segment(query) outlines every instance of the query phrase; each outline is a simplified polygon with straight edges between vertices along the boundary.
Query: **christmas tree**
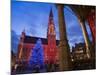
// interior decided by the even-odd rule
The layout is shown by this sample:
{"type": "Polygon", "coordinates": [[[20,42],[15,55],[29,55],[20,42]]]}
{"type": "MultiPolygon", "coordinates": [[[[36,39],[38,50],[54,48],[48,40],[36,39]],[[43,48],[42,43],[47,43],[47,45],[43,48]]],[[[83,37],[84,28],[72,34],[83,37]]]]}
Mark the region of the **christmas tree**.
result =
{"type": "Polygon", "coordinates": [[[44,68],[44,52],[42,51],[44,51],[42,46],[42,42],[41,39],[38,39],[35,45],[32,50],[31,56],[29,61],[29,65],[35,69],[39,69],[37,70],[41,71],[39,70],[44,68]]]}

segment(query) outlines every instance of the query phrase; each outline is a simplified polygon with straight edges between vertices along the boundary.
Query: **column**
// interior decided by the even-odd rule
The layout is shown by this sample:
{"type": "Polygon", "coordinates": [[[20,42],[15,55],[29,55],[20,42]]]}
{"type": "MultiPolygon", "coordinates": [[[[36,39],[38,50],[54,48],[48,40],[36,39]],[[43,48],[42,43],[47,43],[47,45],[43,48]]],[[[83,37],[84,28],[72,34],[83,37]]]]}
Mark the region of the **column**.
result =
{"type": "Polygon", "coordinates": [[[91,48],[92,50],[90,43],[89,37],[86,29],[85,23],[85,19],[81,18],[78,18],[81,26],[84,38],[86,46],[86,53],[88,60],[91,56],[91,48]]]}
{"type": "Polygon", "coordinates": [[[67,38],[66,31],[65,21],[64,16],[64,9],[63,11],[64,5],[58,4],[57,5],[58,12],[58,16],[59,20],[58,18],[59,24],[59,28],[60,38],[59,51],[59,61],[60,59],[59,63],[60,65],[59,64],[60,67],[61,72],[62,71],[71,70],[71,63],[70,50],[67,38]]]}

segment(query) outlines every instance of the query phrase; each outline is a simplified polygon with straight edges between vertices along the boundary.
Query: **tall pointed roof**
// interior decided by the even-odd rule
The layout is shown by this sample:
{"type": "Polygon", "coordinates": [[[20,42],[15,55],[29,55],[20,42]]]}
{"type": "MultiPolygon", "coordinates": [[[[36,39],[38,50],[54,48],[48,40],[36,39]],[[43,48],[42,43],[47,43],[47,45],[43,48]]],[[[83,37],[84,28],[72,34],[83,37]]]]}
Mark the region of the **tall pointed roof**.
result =
{"type": "Polygon", "coordinates": [[[49,17],[53,17],[52,8],[51,8],[49,17]]]}
{"type": "Polygon", "coordinates": [[[55,28],[53,18],[52,8],[50,11],[49,18],[48,27],[47,36],[48,38],[48,34],[49,35],[53,34],[52,35],[54,34],[55,36],[55,28]]]}

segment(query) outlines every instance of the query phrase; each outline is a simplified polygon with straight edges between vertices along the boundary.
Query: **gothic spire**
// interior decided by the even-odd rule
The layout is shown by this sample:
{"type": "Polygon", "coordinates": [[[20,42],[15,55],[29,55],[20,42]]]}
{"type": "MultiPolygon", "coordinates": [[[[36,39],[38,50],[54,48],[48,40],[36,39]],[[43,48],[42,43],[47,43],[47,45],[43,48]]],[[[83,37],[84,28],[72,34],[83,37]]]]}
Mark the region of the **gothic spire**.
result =
{"type": "Polygon", "coordinates": [[[49,17],[53,17],[52,9],[51,8],[49,17]]]}
{"type": "Polygon", "coordinates": [[[54,25],[53,16],[52,9],[50,10],[49,19],[48,28],[47,35],[55,35],[55,29],[54,25]]]}

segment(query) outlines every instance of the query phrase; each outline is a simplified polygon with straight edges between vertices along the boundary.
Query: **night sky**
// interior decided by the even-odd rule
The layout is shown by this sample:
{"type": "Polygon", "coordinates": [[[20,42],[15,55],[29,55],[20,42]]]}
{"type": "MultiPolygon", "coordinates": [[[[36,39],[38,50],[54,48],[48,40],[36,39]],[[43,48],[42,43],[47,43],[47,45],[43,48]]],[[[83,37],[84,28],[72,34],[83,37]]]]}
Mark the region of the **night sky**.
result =
{"type": "MultiPolygon", "coordinates": [[[[58,14],[57,9],[55,5],[56,4],[47,3],[31,2],[27,2],[17,1],[13,0],[11,3],[11,38],[12,42],[11,40],[12,49],[16,54],[17,50],[17,49],[21,33],[25,28],[25,32],[27,36],[28,35],[38,37],[47,38],[47,32],[48,22],[50,10],[52,9],[54,18],[53,16],[56,32],[56,39],[59,39],[59,35],[58,20],[58,14]]],[[[66,25],[68,40],[70,47],[71,49],[75,44],[76,43],[84,42],[84,40],[81,28],[76,16],[75,15],[68,6],[65,6],[64,10],[65,20],[66,25]]],[[[90,40],[91,38],[91,34],[87,23],[86,22],[87,29],[89,36],[90,40]]]]}

